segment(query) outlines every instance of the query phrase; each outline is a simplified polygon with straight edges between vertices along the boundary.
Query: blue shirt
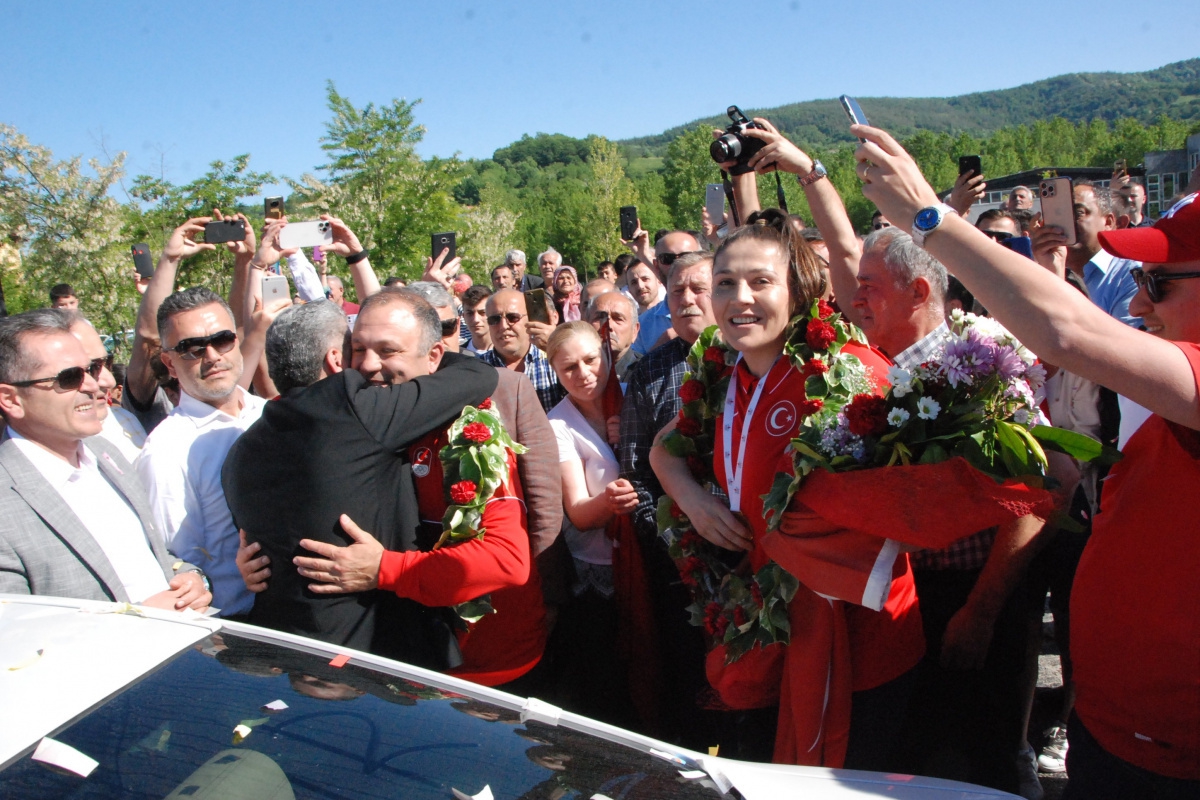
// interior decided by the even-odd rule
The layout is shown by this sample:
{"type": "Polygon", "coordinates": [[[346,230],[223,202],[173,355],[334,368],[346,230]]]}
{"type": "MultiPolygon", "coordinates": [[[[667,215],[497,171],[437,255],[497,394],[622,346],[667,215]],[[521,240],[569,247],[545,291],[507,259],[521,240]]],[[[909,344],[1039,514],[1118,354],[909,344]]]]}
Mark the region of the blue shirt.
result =
{"type": "Polygon", "coordinates": [[[642,355],[647,354],[655,345],[664,332],[672,326],[669,308],[665,298],[639,315],[640,331],[632,346],[633,350],[642,355]]]}
{"type": "Polygon", "coordinates": [[[1138,290],[1131,273],[1131,269],[1142,266],[1140,262],[1117,258],[1103,250],[1099,250],[1083,268],[1083,279],[1092,302],[1111,316],[1135,328],[1141,326],[1141,318],[1130,316],[1129,309],[1130,302],[1138,290]]]}

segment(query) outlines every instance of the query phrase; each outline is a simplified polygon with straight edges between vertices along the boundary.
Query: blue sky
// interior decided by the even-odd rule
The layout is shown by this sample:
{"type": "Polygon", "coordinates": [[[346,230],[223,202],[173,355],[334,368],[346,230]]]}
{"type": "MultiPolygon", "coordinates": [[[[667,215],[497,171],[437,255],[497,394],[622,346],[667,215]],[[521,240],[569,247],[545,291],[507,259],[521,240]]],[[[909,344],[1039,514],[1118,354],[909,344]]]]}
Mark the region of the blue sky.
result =
{"type": "Polygon", "coordinates": [[[399,97],[424,99],[416,114],[427,130],[422,155],[484,157],[526,133],[600,134],[616,139],[660,132],[668,127],[720,112],[729,104],[762,107],[847,93],[863,96],[942,96],[1007,87],[1074,71],[1140,71],[1200,55],[1200,19],[1193,0],[1165,0],[1148,7],[1122,2],[1020,4],[831,2],[764,0],[757,2],[490,2],[450,0],[426,4],[403,2],[152,2],[5,2],[0,3],[7,35],[0,51],[0,118],[60,157],[126,151],[128,174],[160,174],[179,184],[200,175],[210,161],[250,152],[253,168],[295,177],[323,163],[319,142],[328,113],[323,102],[327,78],[358,106],[399,97]]]}

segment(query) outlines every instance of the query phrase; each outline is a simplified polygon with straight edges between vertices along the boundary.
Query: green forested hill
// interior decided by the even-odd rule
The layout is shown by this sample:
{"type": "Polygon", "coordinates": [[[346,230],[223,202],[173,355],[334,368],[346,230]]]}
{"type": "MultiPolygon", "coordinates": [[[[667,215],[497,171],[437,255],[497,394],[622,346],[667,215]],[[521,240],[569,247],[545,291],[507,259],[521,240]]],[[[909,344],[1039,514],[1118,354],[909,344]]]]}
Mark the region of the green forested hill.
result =
{"type": "MultiPolygon", "coordinates": [[[[919,130],[982,135],[1007,127],[1058,117],[1077,123],[1093,119],[1110,121],[1129,116],[1148,123],[1162,113],[1181,121],[1200,120],[1200,57],[1139,73],[1073,73],[1003,90],[976,93],[947,98],[857,98],[871,121],[904,138],[919,130]]],[[[823,147],[852,140],[847,131],[847,119],[836,98],[791,104],[767,109],[744,109],[749,116],[765,116],[794,140],[812,146],[823,147]]],[[[621,141],[630,156],[662,156],[667,144],[684,131],[698,124],[724,127],[729,120],[719,115],[672,128],[660,134],[621,141]]]]}

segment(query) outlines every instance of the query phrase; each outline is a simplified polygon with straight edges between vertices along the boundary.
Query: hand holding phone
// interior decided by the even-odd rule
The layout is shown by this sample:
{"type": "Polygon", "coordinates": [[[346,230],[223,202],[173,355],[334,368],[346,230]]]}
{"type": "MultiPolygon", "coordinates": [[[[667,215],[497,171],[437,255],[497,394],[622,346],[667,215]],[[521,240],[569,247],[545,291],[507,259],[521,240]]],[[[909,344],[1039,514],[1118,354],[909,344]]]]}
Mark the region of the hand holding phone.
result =
{"type": "Polygon", "coordinates": [[[1045,225],[1059,227],[1065,235],[1067,245],[1076,244],[1076,234],[1074,210],[1073,187],[1071,177],[1057,177],[1040,181],[1039,188],[1042,220],[1045,225]]]}
{"type": "Polygon", "coordinates": [[[264,199],[264,216],[266,220],[277,219],[282,219],[285,213],[283,196],[275,196],[273,197],[268,197],[264,199]]]}
{"type": "Polygon", "coordinates": [[[636,206],[624,206],[619,209],[620,234],[622,239],[627,241],[633,239],[639,226],[637,210],[636,206]]]}
{"type": "Polygon", "coordinates": [[[280,230],[278,238],[280,248],[284,250],[295,248],[330,245],[333,241],[332,226],[328,220],[320,219],[311,221],[288,223],[280,230]]]}
{"type": "Polygon", "coordinates": [[[139,276],[144,279],[148,279],[153,276],[155,269],[148,244],[142,243],[138,243],[131,246],[132,255],[136,271],[139,276]]]}
{"type": "Polygon", "coordinates": [[[981,156],[977,155],[959,156],[958,163],[958,175],[967,175],[982,176],[981,156]]]}
{"type": "Polygon", "coordinates": [[[431,234],[431,257],[435,262],[439,257],[443,250],[449,250],[443,263],[447,264],[456,258],[456,232],[443,232],[431,234]]]}
{"type": "Polygon", "coordinates": [[[208,244],[239,242],[244,241],[246,234],[246,227],[244,221],[238,218],[231,217],[223,219],[210,221],[204,225],[204,241],[208,244]]]}
{"type": "MultiPolygon", "coordinates": [[[[870,124],[865,114],[855,99],[846,95],[841,95],[839,99],[852,124],[868,125],[870,124]]],[[[860,137],[859,141],[865,143],[867,140],[860,137]]]]}
{"type": "Polygon", "coordinates": [[[542,287],[524,292],[528,317],[529,321],[550,324],[551,321],[547,305],[545,290],[542,287]]]}

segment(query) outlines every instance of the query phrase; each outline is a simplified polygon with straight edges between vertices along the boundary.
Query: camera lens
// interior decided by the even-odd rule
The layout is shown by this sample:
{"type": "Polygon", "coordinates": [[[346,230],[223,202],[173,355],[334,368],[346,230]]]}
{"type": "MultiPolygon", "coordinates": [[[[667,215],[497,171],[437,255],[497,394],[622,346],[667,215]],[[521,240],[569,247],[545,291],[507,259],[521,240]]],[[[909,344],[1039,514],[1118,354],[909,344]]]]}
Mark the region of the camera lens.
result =
{"type": "Polygon", "coordinates": [[[710,148],[710,155],[715,162],[720,163],[737,159],[741,152],[741,142],[739,138],[731,134],[726,133],[711,143],[710,148]]]}

